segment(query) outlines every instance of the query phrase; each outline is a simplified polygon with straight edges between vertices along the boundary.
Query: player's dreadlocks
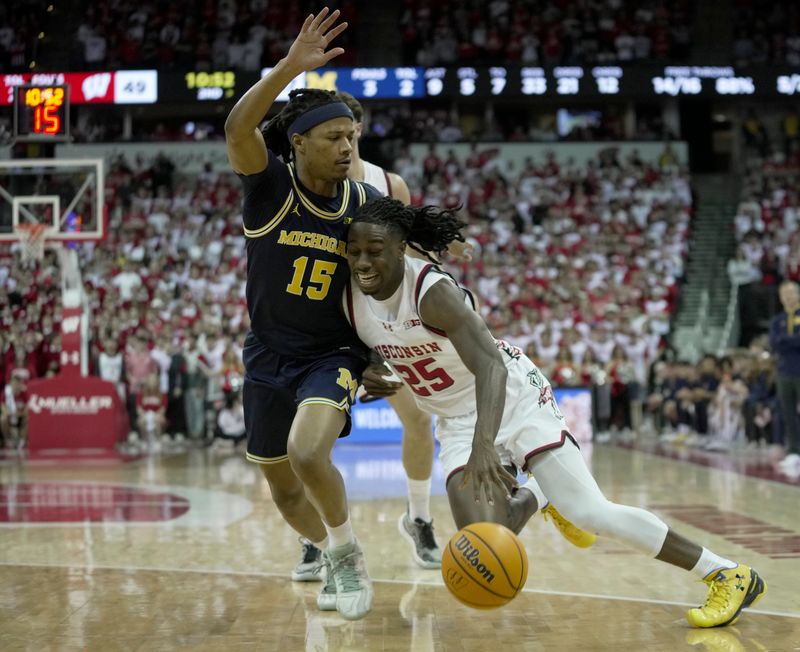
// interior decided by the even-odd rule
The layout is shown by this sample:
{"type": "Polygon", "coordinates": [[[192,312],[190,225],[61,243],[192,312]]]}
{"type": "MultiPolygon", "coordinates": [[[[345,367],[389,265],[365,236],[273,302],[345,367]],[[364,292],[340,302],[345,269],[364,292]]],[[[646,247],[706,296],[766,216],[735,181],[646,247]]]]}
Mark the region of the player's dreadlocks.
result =
{"type": "Polygon", "coordinates": [[[445,251],[450,243],[456,240],[463,242],[465,238],[460,231],[466,224],[454,216],[454,211],[431,206],[417,208],[409,206],[389,197],[381,197],[365,203],[357,212],[352,223],[363,222],[380,225],[399,234],[409,247],[421,253],[433,262],[440,263],[431,254],[440,254],[445,251]]]}
{"type": "Polygon", "coordinates": [[[335,92],[318,89],[303,88],[294,90],[289,93],[289,101],[277,115],[273,117],[262,131],[262,135],[270,150],[279,155],[287,164],[293,157],[293,149],[286,132],[287,130],[298,117],[309,110],[335,102],[340,101],[336,96],[335,92]]]}

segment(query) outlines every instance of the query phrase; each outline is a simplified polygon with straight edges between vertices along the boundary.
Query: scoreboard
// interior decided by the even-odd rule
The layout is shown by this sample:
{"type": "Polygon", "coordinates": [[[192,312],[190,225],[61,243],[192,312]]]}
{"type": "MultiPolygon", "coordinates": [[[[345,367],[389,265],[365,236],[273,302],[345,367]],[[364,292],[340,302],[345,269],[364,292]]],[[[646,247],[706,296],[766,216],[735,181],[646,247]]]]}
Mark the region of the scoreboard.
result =
{"type": "Polygon", "coordinates": [[[796,94],[800,89],[800,75],[781,75],[761,70],[742,72],[731,67],[703,66],[627,67],[612,65],[596,66],[556,66],[547,68],[538,66],[429,68],[425,71],[426,95],[431,96],[489,98],[533,97],[568,98],[603,98],[646,99],[669,97],[779,96],[796,94]]]}
{"type": "MultiPolygon", "coordinates": [[[[277,101],[287,101],[290,89],[304,87],[344,91],[359,99],[411,99],[434,98],[450,99],[471,98],[478,100],[535,98],[593,100],[618,98],[624,100],[649,100],[668,98],[710,98],[753,97],[778,99],[800,95],[800,70],[767,66],[736,68],[729,66],[659,66],[641,64],[637,65],[557,66],[461,66],[439,67],[361,67],[323,68],[299,75],[279,97],[277,101]]],[[[226,70],[209,72],[159,73],[159,101],[172,102],[218,101],[237,98],[272,69],[266,68],[259,73],[226,70]]]]}
{"type": "MultiPolygon", "coordinates": [[[[287,101],[290,89],[303,87],[345,91],[359,99],[410,100],[427,98],[488,100],[501,99],[601,100],[648,101],[669,98],[736,98],[783,99],[800,97],[800,69],[784,66],[754,65],[746,67],[691,65],[626,64],[585,66],[474,66],[466,65],[442,67],[326,67],[299,75],[279,97],[277,101],[287,101]]],[[[168,71],[134,70],[0,74],[0,106],[15,104],[15,88],[28,85],[44,88],[68,87],[71,104],[105,104],[124,105],[232,103],[272,69],[266,68],[258,72],[229,69],[168,71]]]]}
{"type": "Polygon", "coordinates": [[[43,86],[37,85],[20,85],[15,87],[14,98],[14,139],[21,141],[39,141],[62,142],[69,139],[69,103],[70,87],[66,85],[43,86]]]}
{"type": "MultiPolygon", "coordinates": [[[[289,92],[295,88],[309,87],[347,92],[360,99],[378,99],[421,98],[425,96],[425,91],[422,68],[408,67],[379,67],[357,68],[323,68],[300,74],[279,97],[277,101],[287,101],[289,92]]],[[[237,99],[272,69],[267,67],[258,73],[229,70],[174,72],[159,72],[159,102],[204,102],[237,99]]]]}

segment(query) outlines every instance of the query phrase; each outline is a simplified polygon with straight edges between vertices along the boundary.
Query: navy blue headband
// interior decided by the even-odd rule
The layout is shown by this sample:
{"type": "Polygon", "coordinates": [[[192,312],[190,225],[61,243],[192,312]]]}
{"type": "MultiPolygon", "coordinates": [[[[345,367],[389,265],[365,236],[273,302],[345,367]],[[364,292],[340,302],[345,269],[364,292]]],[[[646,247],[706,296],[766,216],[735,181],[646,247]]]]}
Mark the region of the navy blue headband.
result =
{"type": "Polygon", "coordinates": [[[342,117],[348,117],[353,119],[353,115],[350,109],[344,102],[336,101],[309,110],[302,114],[291,124],[287,130],[287,136],[291,142],[292,137],[295,133],[302,134],[322,123],[335,118],[342,117]]]}

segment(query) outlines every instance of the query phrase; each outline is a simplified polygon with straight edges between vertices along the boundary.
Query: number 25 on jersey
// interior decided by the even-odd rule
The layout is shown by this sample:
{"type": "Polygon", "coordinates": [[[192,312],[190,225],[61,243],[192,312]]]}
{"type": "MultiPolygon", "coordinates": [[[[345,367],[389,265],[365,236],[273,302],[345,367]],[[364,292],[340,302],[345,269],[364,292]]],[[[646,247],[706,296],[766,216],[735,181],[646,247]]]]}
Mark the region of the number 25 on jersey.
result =
{"type": "Polygon", "coordinates": [[[405,365],[394,363],[393,367],[402,376],[414,393],[420,396],[425,397],[430,396],[432,392],[438,392],[448,388],[454,384],[454,380],[449,376],[443,368],[430,368],[435,362],[434,358],[426,358],[412,363],[412,368],[405,365]]]}
{"type": "Polygon", "coordinates": [[[337,262],[315,259],[307,282],[304,286],[304,281],[309,260],[307,256],[296,258],[293,263],[294,271],[291,282],[286,287],[286,292],[299,296],[306,295],[310,300],[324,300],[329,291],[332,277],[337,267],[337,262]]]}

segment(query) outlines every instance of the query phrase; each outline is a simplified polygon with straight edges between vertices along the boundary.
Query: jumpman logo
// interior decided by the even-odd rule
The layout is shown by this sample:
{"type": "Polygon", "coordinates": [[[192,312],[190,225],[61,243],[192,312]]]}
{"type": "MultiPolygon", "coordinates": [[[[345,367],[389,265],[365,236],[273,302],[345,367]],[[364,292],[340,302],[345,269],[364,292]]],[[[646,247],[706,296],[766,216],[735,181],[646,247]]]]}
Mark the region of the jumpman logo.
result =
{"type": "Polygon", "coordinates": [[[301,215],[299,211],[299,204],[296,203],[293,208],[291,212],[291,213],[296,215],[297,217],[301,217],[301,215]]]}

